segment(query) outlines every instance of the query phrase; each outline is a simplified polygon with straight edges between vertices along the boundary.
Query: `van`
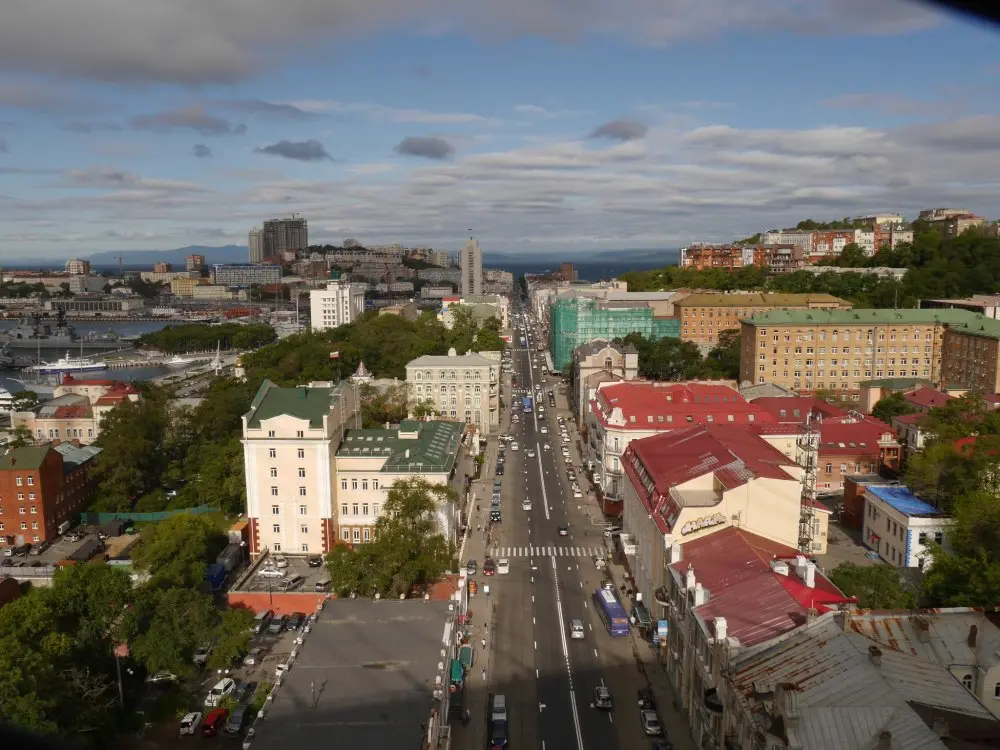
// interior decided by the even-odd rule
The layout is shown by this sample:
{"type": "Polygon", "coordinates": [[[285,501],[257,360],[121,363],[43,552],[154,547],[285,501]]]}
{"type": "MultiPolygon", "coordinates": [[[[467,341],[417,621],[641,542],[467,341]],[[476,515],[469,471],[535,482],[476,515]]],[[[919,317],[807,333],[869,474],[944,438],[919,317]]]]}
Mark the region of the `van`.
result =
{"type": "Polygon", "coordinates": [[[489,743],[490,747],[507,747],[508,743],[508,717],[506,707],[505,695],[494,695],[490,707],[489,736],[489,743]]]}
{"type": "Polygon", "coordinates": [[[267,610],[257,614],[254,619],[253,632],[258,635],[266,631],[274,614],[273,610],[267,610]]]}
{"type": "Polygon", "coordinates": [[[317,581],[315,584],[315,591],[321,593],[329,591],[331,587],[331,580],[327,579],[325,580],[317,581]]]}
{"type": "Polygon", "coordinates": [[[497,694],[492,697],[491,712],[491,716],[492,720],[506,720],[507,716],[506,703],[505,695],[501,694],[497,694]]]}

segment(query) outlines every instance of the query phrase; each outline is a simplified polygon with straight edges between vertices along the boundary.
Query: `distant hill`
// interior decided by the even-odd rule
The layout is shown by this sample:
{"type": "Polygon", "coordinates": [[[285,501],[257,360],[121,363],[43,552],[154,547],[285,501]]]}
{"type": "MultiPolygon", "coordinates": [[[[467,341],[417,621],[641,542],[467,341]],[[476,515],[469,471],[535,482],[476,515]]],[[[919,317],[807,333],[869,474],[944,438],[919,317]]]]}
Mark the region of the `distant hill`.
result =
{"type": "Polygon", "coordinates": [[[229,245],[219,247],[207,246],[190,246],[169,250],[141,250],[109,251],[96,253],[87,257],[93,266],[118,266],[118,255],[123,257],[124,266],[150,266],[157,262],[166,262],[179,265],[182,270],[186,255],[197,254],[205,255],[206,264],[221,263],[248,262],[248,246],[229,245]]]}

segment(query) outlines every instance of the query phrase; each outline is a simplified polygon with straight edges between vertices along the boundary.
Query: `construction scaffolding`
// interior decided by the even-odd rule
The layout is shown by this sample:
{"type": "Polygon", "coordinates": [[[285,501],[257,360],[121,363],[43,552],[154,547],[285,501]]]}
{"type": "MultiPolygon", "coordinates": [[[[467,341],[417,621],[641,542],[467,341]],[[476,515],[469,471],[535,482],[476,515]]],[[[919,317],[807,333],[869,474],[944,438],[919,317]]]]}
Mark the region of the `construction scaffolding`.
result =
{"type": "Polygon", "coordinates": [[[804,432],[799,436],[796,445],[796,462],[803,468],[800,512],[799,549],[802,553],[809,555],[813,554],[814,536],[817,532],[816,515],[816,484],[818,468],[818,454],[820,439],[818,426],[811,415],[807,419],[804,432]]]}

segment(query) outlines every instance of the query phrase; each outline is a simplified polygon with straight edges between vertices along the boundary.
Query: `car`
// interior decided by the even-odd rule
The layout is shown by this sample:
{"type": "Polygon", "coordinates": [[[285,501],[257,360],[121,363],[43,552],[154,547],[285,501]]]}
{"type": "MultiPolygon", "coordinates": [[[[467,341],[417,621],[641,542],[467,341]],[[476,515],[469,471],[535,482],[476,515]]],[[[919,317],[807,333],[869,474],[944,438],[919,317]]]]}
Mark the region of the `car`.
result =
{"type": "Polygon", "coordinates": [[[593,693],[594,706],[599,709],[606,710],[613,710],[613,699],[610,691],[606,686],[602,685],[594,688],[593,693]]]}
{"type": "Polygon", "coordinates": [[[494,491],[495,492],[499,491],[502,487],[502,481],[498,480],[495,480],[493,485],[494,491]]]}
{"type": "Polygon", "coordinates": [[[478,571],[478,565],[476,559],[469,559],[466,566],[466,571],[469,576],[476,575],[478,571]]]}
{"type": "Polygon", "coordinates": [[[650,750],[674,750],[673,744],[667,740],[662,738],[660,739],[654,739],[651,744],[650,750]]]}
{"type": "Polygon", "coordinates": [[[568,525],[560,525],[558,528],[558,536],[569,536],[569,529],[568,525]]]}
{"type": "Polygon", "coordinates": [[[294,612],[289,618],[287,626],[287,630],[297,631],[305,624],[306,616],[303,612],[294,612]]]}
{"type": "Polygon", "coordinates": [[[150,675],[145,678],[145,682],[149,684],[162,684],[174,682],[178,680],[178,676],[166,670],[162,670],[150,675]]]}
{"type": "Polygon", "coordinates": [[[190,712],[185,715],[180,722],[179,733],[182,737],[186,735],[192,736],[196,734],[202,722],[202,712],[190,712]]]}
{"type": "Polygon", "coordinates": [[[648,736],[658,736],[662,735],[662,728],[657,713],[653,710],[644,709],[640,711],[640,722],[644,733],[648,736]]]}
{"type": "Polygon", "coordinates": [[[549,450],[551,449],[551,445],[550,444],[546,442],[543,446],[544,451],[545,450],[549,450]]]}
{"type": "Polygon", "coordinates": [[[214,685],[206,697],[205,705],[211,707],[216,707],[227,696],[231,695],[235,690],[237,686],[235,680],[231,678],[225,678],[214,685]]]}
{"type": "Polygon", "coordinates": [[[502,575],[509,575],[509,560],[506,558],[500,558],[497,563],[497,574],[502,575]]]}
{"type": "Polygon", "coordinates": [[[206,645],[195,650],[193,658],[194,664],[203,668],[207,663],[209,657],[212,652],[212,645],[206,645]]]}
{"type": "Polygon", "coordinates": [[[307,566],[315,568],[322,567],[324,563],[324,560],[322,556],[310,556],[307,561],[307,566]]]}
{"type": "MultiPolygon", "coordinates": [[[[655,696],[650,688],[643,688],[638,690],[637,694],[638,698],[639,709],[656,711],[656,703],[655,696]]],[[[611,584],[613,591],[613,584],[611,584]]]]}
{"type": "Polygon", "coordinates": [[[517,442],[512,442],[510,445],[510,449],[513,451],[518,451],[519,447],[517,442]]]}
{"type": "Polygon", "coordinates": [[[530,499],[524,499],[521,504],[522,510],[527,511],[532,511],[532,503],[530,499]]]}
{"type": "Polygon", "coordinates": [[[261,664],[268,651],[267,647],[255,647],[244,657],[243,664],[246,666],[257,666],[261,664]]]}
{"type": "Polygon", "coordinates": [[[289,565],[288,559],[283,556],[279,555],[275,555],[270,558],[271,563],[277,568],[282,569],[287,568],[289,565]]]}
{"type": "Polygon", "coordinates": [[[205,718],[202,727],[202,733],[203,737],[216,737],[225,724],[229,716],[229,711],[224,708],[214,708],[205,718]]]}
{"type": "Polygon", "coordinates": [[[605,570],[607,567],[607,563],[605,559],[601,556],[595,555],[593,559],[596,570],[605,570]]]}
{"type": "Polygon", "coordinates": [[[484,575],[488,576],[492,576],[496,574],[496,562],[491,558],[486,558],[485,562],[484,560],[483,571],[484,575]]]}
{"type": "Polygon", "coordinates": [[[535,456],[535,452],[534,450],[530,448],[526,450],[526,456],[529,458],[534,458],[535,456]]]}
{"type": "Polygon", "coordinates": [[[583,497],[582,491],[581,491],[579,487],[575,487],[573,488],[572,489],[572,493],[573,497],[578,499],[583,497]]]}
{"type": "Polygon", "coordinates": [[[279,617],[273,617],[268,626],[267,632],[272,635],[277,635],[283,632],[286,628],[289,617],[288,615],[282,615],[279,617]]]}
{"type": "Polygon", "coordinates": [[[495,474],[498,476],[503,476],[504,474],[504,464],[502,463],[498,463],[495,468],[495,474]]]}
{"type": "Polygon", "coordinates": [[[263,567],[258,571],[257,575],[262,578],[281,579],[285,577],[285,571],[272,567],[263,567]]]}
{"type": "Polygon", "coordinates": [[[223,728],[224,735],[233,736],[238,736],[242,731],[244,726],[250,715],[251,709],[247,703],[242,703],[234,708],[223,728]]]}
{"type": "Polygon", "coordinates": [[[540,428],[540,432],[543,434],[547,434],[548,430],[546,426],[543,423],[540,428]]]}
{"type": "Polygon", "coordinates": [[[279,588],[285,591],[293,590],[301,586],[305,580],[303,576],[299,575],[280,581],[279,588]]]}

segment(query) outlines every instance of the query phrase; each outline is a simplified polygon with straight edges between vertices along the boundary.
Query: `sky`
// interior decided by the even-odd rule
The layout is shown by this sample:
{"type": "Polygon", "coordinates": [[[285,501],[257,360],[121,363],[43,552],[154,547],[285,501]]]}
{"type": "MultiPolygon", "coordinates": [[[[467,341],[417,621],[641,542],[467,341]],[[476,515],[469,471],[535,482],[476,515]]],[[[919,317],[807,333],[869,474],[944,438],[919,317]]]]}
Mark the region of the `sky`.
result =
{"type": "Polygon", "coordinates": [[[57,259],[110,250],[246,244],[247,230],[266,219],[297,214],[309,219],[310,241],[338,244],[345,238],[456,251],[471,231],[487,251],[536,255],[728,241],[807,218],[827,220],[879,211],[915,216],[922,207],[958,206],[995,218],[1000,171],[1000,31],[908,0],[484,0],[90,0],[15,0],[0,22],[0,259],[57,259]]]}

